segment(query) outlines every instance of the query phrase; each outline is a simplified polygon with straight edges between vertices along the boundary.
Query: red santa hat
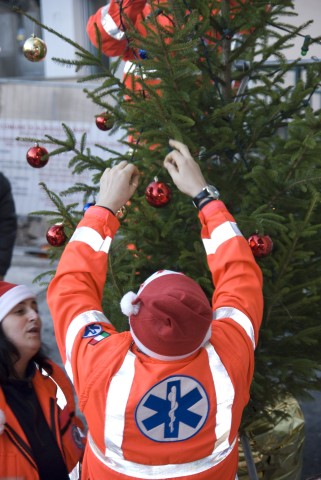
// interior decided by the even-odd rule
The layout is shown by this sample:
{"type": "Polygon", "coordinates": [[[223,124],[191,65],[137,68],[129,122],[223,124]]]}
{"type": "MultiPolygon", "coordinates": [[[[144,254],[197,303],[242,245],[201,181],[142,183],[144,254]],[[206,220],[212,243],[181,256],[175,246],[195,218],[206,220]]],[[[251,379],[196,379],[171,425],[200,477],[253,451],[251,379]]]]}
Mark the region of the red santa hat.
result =
{"type": "Polygon", "coordinates": [[[152,357],[163,360],[176,360],[184,358],[195,352],[208,341],[211,335],[212,311],[210,304],[204,292],[196,282],[182,273],[166,270],[162,270],[149,277],[140,288],[137,294],[129,292],[122,298],[121,303],[122,312],[129,317],[130,330],[136,344],[143,352],[152,357]]]}
{"type": "Polygon", "coordinates": [[[2,281],[0,281],[0,322],[4,319],[9,312],[18,304],[23,301],[27,299],[36,297],[35,293],[28,287],[25,285],[18,285],[2,281]]]}

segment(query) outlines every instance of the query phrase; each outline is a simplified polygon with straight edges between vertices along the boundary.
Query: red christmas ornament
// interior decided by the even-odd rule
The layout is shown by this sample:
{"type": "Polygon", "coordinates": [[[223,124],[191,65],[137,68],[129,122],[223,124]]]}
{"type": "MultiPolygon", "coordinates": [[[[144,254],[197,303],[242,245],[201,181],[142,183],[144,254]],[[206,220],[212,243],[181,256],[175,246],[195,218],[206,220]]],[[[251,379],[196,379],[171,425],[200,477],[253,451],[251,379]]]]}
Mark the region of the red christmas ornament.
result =
{"type": "Polygon", "coordinates": [[[163,207],[167,205],[171,199],[172,195],[171,189],[167,185],[162,182],[158,181],[157,177],[155,177],[154,181],[150,183],[147,187],[145,191],[145,197],[147,201],[150,205],[154,207],[159,208],[163,207]]]}
{"type": "Polygon", "coordinates": [[[273,248],[273,243],[271,237],[267,235],[252,234],[248,239],[248,242],[252,251],[253,255],[258,258],[266,257],[266,256],[270,254],[273,248]]]}
{"type": "Polygon", "coordinates": [[[58,247],[62,246],[66,241],[67,240],[66,233],[65,235],[63,224],[58,224],[51,226],[48,230],[46,236],[46,238],[48,242],[51,246],[58,247]]]}
{"type": "Polygon", "coordinates": [[[105,131],[112,129],[114,122],[113,117],[108,113],[102,113],[96,117],[96,125],[100,130],[105,131]]]}
{"type": "MultiPolygon", "coordinates": [[[[136,245],[134,243],[130,243],[128,244],[127,245],[127,250],[132,251],[137,251],[136,245]]],[[[133,257],[138,258],[138,255],[135,253],[133,253],[133,257]]]]}
{"type": "Polygon", "coordinates": [[[26,157],[28,164],[34,168],[41,168],[45,166],[48,162],[49,158],[48,152],[44,147],[40,147],[37,143],[35,146],[30,148],[27,152],[26,157]]]}

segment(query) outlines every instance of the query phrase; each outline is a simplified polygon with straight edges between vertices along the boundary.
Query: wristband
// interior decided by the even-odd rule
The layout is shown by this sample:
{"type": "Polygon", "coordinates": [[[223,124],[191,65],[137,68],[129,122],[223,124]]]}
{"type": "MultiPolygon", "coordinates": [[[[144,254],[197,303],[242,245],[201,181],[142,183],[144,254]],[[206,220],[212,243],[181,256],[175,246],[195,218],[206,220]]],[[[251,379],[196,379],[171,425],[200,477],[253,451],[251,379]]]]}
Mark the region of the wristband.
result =
{"type": "Polygon", "coordinates": [[[207,185],[207,186],[203,188],[201,192],[192,199],[193,204],[196,208],[201,209],[206,203],[210,203],[209,202],[204,200],[208,199],[210,201],[214,200],[218,200],[220,196],[220,194],[216,187],[215,187],[211,185],[207,185]]]}

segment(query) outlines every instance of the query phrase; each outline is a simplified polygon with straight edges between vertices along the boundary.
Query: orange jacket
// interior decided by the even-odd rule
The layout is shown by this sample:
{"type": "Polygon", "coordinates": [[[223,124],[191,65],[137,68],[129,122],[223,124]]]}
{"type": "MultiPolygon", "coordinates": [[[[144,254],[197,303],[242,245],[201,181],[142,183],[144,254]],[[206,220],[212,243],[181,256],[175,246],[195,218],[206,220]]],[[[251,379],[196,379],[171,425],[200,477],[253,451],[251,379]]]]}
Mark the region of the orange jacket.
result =
{"type": "Polygon", "coordinates": [[[62,255],[56,274],[48,288],[48,301],[55,327],[57,342],[67,371],[73,380],[79,400],[79,405],[88,423],[88,438],[83,464],[83,480],[107,479],[112,480],[154,479],[191,480],[235,480],[238,463],[238,433],[242,412],[249,399],[249,391],[254,369],[254,352],[262,315],[262,275],[246,240],[240,233],[234,220],[221,201],[213,201],[204,207],[199,216],[202,226],[202,237],[214,283],[212,338],[206,345],[188,358],[167,362],[148,357],[137,349],[129,332],[118,333],[102,311],[101,303],[107,270],[109,248],[119,226],[118,220],[106,209],[94,206],[87,210],[62,255]],[[166,392],[169,382],[175,382],[180,395],[176,417],[176,432],[169,437],[166,433],[170,415],[166,392]]]}
{"type": "MultiPolygon", "coordinates": [[[[69,380],[61,368],[52,362],[50,362],[53,368],[53,373],[50,377],[37,369],[32,381],[36,393],[48,424],[53,432],[66,464],[69,474],[82,459],[84,448],[83,436],[79,431],[84,428],[81,420],[75,416],[75,406],[72,388],[69,380]]],[[[34,460],[26,437],[15,416],[7,403],[3,392],[0,387],[0,479],[9,478],[29,480],[39,480],[38,470],[34,460]]]]}
{"type": "MultiPolygon", "coordinates": [[[[173,28],[173,23],[171,18],[162,11],[162,5],[168,6],[168,0],[159,0],[156,2],[144,0],[110,0],[106,6],[102,7],[88,19],[87,26],[87,33],[89,38],[93,45],[97,47],[96,25],[100,34],[102,45],[102,52],[109,57],[120,57],[126,62],[124,68],[124,82],[127,88],[131,90],[141,90],[142,87],[139,79],[144,72],[131,61],[140,59],[139,51],[129,46],[127,28],[127,23],[130,23],[141,36],[146,37],[147,33],[144,23],[149,16],[155,15],[159,24],[169,30],[173,28]]],[[[239,4],[238,0],[230,0],[231,7],[237,7],[239,4]]],[[[158,84],[157,80],[150,80],[149,83],[158,84]]],[[[218,10],[213,10],[213,15],[219,14],[218,10]]],[[[216,32],[215,37],[220,39],[220,35],[216,32]]],[[[241,0],[245,2],[248,0],[241,0]]]]}

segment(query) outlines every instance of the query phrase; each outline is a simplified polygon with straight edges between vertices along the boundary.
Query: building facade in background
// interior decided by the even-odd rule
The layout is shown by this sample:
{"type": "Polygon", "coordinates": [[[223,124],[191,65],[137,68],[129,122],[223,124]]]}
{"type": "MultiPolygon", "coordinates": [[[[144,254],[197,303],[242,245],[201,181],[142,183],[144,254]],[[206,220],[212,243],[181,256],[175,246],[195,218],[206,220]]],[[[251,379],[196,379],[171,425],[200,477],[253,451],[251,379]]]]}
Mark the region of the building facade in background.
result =
{"type": "MultiPolygon", "coordinates": [[[[29,142],[18,142],[16,137],[31,138],[43,138],[47,135],[64,139],[65,137],[61,124],[66,123],[79,137],[86,131],[88,140],[88,147],[96,154],[101,156],[101,150],[96,152],[96,143],[115,149],[122,148],[118,142],[121,131],[117,136],[98,130],[95,124],[95,116],[100,113],[97,108],[83,93],[84,85],[76,82],[85,72],[76,72],[53,61],[53,57],[69,59],[74,58],[74,47],[65,42],[49,31],[41,28],[23,15],[12,11],[12,0],[0,0],[0,160],[1,170],[10,178],[22,233],[19,238],[19,242],[44,243],[44,219],[28,215],[32,212],[52,209],[48,199],[38,184],[43,181],[53,191],[60,192],[76,182],[75,177],[71,175],[68,165],[71,155],[53,156],[44,168],[36,169],[29,166],[26,161],[26,151],[34,145],[29,142]],[[42,62],[30,62],[24,57],[22,49],[25,40],[34,34],[43,39],[47,47],[47,56],[42,62]]],[[[93,48],[86,35],[86,26],[89,16],[100,7],[106,4],[106,0],[16,0],[15,4],[44,25],[58,32],[92,52],[93,48]]],[[[314,23],[308,27],[306,33],[313,37],[319,36],[319,25],[318,18],[321,14],[321,0],[296,0],[295,4],[298,17],[284,20],[294,24],[301,24],[310,19],[314,19],[314,23]]],[[[292,60],[300,57],[303,38],[297,36],[297,40],[287,53],[288,60],[292,60]]],[[[321,45],[311,45],[305,61],[316,61],[321,55],[321,45]]],[[[80,182],[90,182],[85,173],[76,180],[80,182]]],[[[293,72],[292,82],[296,81],[297,72],[293,72]]],[[[83,201],[75,196],[75,201],[83,201]]]]}

